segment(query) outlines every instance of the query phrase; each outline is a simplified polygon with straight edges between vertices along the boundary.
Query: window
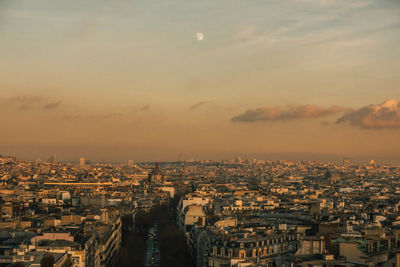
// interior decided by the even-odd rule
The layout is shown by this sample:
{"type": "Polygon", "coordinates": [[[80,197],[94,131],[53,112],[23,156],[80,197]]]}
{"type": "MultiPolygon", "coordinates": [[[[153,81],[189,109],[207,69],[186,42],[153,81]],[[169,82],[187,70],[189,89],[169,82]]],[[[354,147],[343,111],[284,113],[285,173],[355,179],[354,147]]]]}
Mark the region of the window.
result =
{"type": "Polygon", "coordinates": [[[246,251],[242,250],[240,251],[239,252],[239,258],[245,258],[246,256],[246,251]]]}

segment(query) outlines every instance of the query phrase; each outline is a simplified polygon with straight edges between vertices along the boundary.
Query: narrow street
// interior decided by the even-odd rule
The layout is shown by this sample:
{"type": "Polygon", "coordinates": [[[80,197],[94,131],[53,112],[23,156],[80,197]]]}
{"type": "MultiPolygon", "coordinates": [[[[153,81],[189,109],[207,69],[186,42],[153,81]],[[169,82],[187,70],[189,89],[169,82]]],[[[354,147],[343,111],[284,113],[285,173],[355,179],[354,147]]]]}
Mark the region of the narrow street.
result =
{"type": "Polygon", "coordinates": [[[160,265],[160,253],[158,239],[157,237],[158,233],[158,227],[157,222],[153,227],[149,228],[148,234],[148,238],[146,242],[146,248],[145,261],[146,267],[159,267],[160,265]]]}

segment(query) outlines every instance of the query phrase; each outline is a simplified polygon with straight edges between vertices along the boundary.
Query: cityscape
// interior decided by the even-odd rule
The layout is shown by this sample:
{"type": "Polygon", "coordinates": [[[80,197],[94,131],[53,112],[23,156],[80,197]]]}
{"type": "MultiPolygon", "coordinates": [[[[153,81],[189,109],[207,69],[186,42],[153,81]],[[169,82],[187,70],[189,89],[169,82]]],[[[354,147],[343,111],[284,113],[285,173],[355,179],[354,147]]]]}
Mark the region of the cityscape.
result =
{"type": "Polygon", "coordinates": [[[150,162],[136,163],[131,160],[121,164],[97,163],[81,158],[74,163],[57,162],[56,155],[51,155],[47,161],[26,161],[7,156],[0,156],[1,253],[0,262],[3,266],[210,266],[369,266],[398,266],[400,262],[400,166],[380,165],[372,160],[365,164],[356,163],[345,157],[341,163],[284,160],[272,161],[236,158],[231,160],[187,160],[172,162],[150,162]]]}
{"type": "Polygon", "coordinates": [[[0,267],[400,267],[400,0],[0,0],[0,267]]]}

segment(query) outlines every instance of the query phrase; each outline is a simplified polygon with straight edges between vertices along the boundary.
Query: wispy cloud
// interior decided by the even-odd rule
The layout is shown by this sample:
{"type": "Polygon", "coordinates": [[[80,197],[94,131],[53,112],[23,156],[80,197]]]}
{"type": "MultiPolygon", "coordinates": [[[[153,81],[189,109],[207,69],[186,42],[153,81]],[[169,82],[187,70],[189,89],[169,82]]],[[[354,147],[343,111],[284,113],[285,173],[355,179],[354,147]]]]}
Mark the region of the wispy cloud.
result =
{"type": "Polygon", "coordinates": [[[295,1],[301,2],[305,4],[308,4],[313,5],[318,7],[327,8],[334,7],[341,10],[355,9],[367,7],[371,5],[373,1],[369,0],[355,0],[351,1],[341,0],[297,0],[295,1]]]}
{"type": "Polygon", "coordinates": [[[46,103],[43,107],[43,109],[54,109],[58,107],[61,103],[61,101],[57,101],[57,102],[46,103]]]}
{"type": "Polygon", "coordinates": [[[203,106],[206,104],[212,103],[212,101],[202,101],[198,102],[189,107],[190,112],[191,111],[194,111],[203,106]]]}
{"type": "Polygon", "coordinates": [[[346,114],[337,120],[337,124],[348,122],[351,125],[363,129],[371,129],[396,128],[400,128],[400,101],[390,99],[380,104],[374,104],[363,107],[359,109],[346,114]]]}
{"type": "Polygon", "coordinates": [[[61,103],[61,101],[49,102],[45,102],[45,98],[41,96],[15,96],[17,97],[12,97],[7,99],[7,102],[11,104],[12,105],[17,105],[19,110],[23,110],[40,109],[40,107],[45,110],[54,109],[59,107],[61,103]]]}
{"type": "Polygon", "coordinates": [[[306,104],[308,105],[292,106],[294,105],[283,106],[269,107],[265,107],[250,109],[232,118],[231,121],[236,122],[247,122],[270,121],[277,121],[294,120],[314,118],[318,118],[337,114],[348,110],[340,106],[322,107],[316,105],[306,104]]]}
{"type": "Polygon", "coordinates": [[[372,33],[399,26],[399,22],[396,16],[396,10],[388,6],[377,9],[373,0],[344,1],[340,0],[290,0],[283,1],[282,5],[288,5],[288,7],[283,13],[281,5],[271,6],[274,13],[282,16],[271,16],[268,26],[256,24],[241,27],[233,34],[233,38],[238,46],[247,45],[275,45],[283,43],[293,46],[314,45],[314,44],[327,43],[334,45],[338,42],[353,42],[357,43],[366,38],[370,38],[372,33]],[[301,10],[291,8],[299,5],[299,4],[307,8],[301,10]],[[388,15],[382,17],[383,11],[388,15]]]}
{"type": "Polygon", "coordinates": [[[41,96],[15,96],[17,97],[13,97],[6,99],[6,102],[11,104],[12,105],[17,105],[19,110],[23,111],[32,109],[33,108],[41,103],[42,103],[43,99],[41,96]]]}

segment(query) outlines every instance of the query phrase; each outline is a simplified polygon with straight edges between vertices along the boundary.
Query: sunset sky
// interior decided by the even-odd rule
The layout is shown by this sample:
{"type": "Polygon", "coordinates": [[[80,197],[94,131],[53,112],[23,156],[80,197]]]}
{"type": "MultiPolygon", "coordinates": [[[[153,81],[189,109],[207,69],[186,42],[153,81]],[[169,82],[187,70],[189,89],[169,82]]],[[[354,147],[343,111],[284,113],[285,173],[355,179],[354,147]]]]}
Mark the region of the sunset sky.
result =
{"type": "Polygon", "coordinates": [[[224,159],[236,156],[274,159],[340,159],[346,156],[362,161],[372,159],[382,162],[400,163],[400,0],[184,0],[114,0],[0,0],[0,154],[14,155],[24,159],[45,158],[55,152],[58,160],[76,160],[80,157],[96,160],[177,160],[181,152],[186,159],[224,159]],[[197,33],[203,33],[204,39],[199,41],[197,33]]]}

